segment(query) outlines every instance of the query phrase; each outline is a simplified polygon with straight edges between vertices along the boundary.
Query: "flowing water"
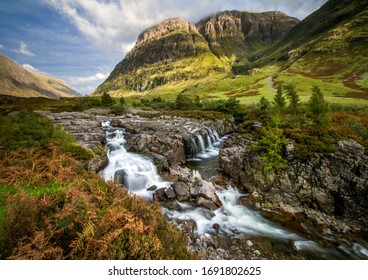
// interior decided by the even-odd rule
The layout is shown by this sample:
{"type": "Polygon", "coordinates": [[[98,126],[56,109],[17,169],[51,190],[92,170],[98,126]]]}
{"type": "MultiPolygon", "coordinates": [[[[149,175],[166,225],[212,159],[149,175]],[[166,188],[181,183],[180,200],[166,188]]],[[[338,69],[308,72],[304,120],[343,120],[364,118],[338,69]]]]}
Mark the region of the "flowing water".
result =
{"type": "MultiPolygon", "coordinates": [[[[331,259],[368,259],[368,249],[357,243],[351,242],[342,242],[335,239],[324,239],[313,233],[306,235],[294,230],[286,225],[282,226],[263,217],[260,213],[239,205],[238,201],[243,195],[230,185],[226,189],[216,192],[223,206],[214,211],[184,203],[180,203],[183,211],[168,211],[169,217],[177,218],[183,220],[195,220],[197,234],[216,234],[216,228],[224,235],[244,236],[256,239],[260,239],[266,243],[278,244],[280,248],[289,254],[294,252],[312,252],[312,258],[331,259]]],[[[151,159],[143,155],[128,152],[124,146],[125,142],[124,131],[120,129],[114,130],[109,126],[109,122],[105,122],[101,125],[106,128],[109,164],[102,173],[105,180],[117,180],[135,194],[152,199],[152,191],[146,190],[152,186],[162,188],[170,186],[170,182],[163,181],[151,159]]],[[[220,138],[216,131],[208,128],[194,134],[191,140],[193,154],[189,160],[187,166],[200,172],[204,179],[208,180],[218,173],[218,156],[222,143],[226,138],[220,138]]]]}

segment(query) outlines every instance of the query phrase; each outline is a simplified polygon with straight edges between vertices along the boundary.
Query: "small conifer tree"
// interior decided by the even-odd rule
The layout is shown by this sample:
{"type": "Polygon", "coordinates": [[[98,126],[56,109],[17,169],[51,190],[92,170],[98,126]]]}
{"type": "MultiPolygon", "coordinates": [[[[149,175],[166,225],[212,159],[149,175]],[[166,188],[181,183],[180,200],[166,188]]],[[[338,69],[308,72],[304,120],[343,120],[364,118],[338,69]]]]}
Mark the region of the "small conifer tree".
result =
{"type": "Polygon", "coordinates": [[[281,85],[279,85],[277,89],[277,92],[274,98],[274,101],[277,109],[282,110],[286,105],[286,100],[283,94],[283,86],[281,85]]]}
{"type": "Polygon", "coordinates": [[[103,93],[101,97],[101,105],[104,106],[110,106],[115,104],[115,102],[112,98],[108,93],[103,93]]]}
{"type": "Polygon", "coordinates": [[[330,123],[330,119],[328,114],[329,110],[327,101],[324,99],[324,95],[323,94],[318,86],[313,86],[312,90],[313,90],[312,96],[311,97],[308,103],[308,107],[310,112],[310,117],[312,121],[314,126],[317,127],[321,128],[326,126],[330,123]]]}

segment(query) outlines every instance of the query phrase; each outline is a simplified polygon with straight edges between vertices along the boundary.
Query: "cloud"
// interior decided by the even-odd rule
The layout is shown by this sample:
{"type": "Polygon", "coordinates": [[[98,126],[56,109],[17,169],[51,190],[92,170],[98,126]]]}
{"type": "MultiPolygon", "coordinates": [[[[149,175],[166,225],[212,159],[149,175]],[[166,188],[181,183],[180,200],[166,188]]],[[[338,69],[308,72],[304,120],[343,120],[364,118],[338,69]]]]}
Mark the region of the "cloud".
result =
{"type": "Polygon", "coordinates": [[[4,48],[2,44],[0,44],[0,49],[4,48]]]}
{"type": "Polygon", "coordinates": [[[86,85],[92,82],[101,81],[105,80],[108,76],[110,74],[97,73],[96,74],[91,76],[85,77],[73,77],[69,78],[71,84],[77,86],[86,85]]]}
{"type": "Polygon", "coordinates": [[[39,73],[40,71],[36,68],[29,64],[23,64],[22,67],[30,72],[35,73],[33,72],[39,73]]]}
{"type": "Polygon", "coordinates": [[[30,56],[35,56],[35,54],[30,51],[27,46],[24,42],[20,42],[20,44],[19,49],[12,50],[15,52],[23,55],[30,56]]]}
{"type": "Polygon", "coordinates": [[[73,89],[74,88],[79,92],[83,94],[88,94],[90,93],[100,84],[109,76],[109,73],[107,73],[97,72],[97,73],[91,76],[70,76],[65,78],[65,80],[69,86],[70,85],[73,89]]]}

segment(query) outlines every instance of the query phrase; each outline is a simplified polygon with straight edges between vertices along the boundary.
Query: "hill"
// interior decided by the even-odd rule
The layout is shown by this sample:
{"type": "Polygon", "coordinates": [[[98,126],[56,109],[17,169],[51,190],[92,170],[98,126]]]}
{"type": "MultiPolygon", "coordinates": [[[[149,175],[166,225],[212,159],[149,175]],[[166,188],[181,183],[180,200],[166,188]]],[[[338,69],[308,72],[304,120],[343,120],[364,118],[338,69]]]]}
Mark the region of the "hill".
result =
{"type": "Polygon", "coordinates": [[[9,58],[1,54],[0,55],[0,95],[7,95],[19,97],[45,97],[49,98],[70,97],[76,97],[81,96],[79,93],[69,87],[65,82],[43,74],[37,73],[32,73],[17,64],[9,58]]]}

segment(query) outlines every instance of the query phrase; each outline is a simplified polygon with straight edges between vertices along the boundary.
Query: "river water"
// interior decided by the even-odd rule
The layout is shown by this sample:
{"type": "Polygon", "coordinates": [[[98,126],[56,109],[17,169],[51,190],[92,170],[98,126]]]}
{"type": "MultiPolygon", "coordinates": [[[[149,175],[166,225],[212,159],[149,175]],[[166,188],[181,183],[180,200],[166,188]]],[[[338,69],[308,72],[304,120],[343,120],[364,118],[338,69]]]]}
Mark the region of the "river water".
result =
{"type": "MultiPolygon", "coordinates": [[[[299,259],[368,259],[368,249],[356,242],[337,237],[323,237],[310,228],[305,228],[304,224],[293,225],[286,223],[278,223],[273,220],[273,213],[264,213],[251,210],[239,204],[239,199],[245,196],[229,184],[226,189],[216,192],[223,205],[218,209],[213,211],[200,207],[195,207],[188,203],[180,203],[183,211],[168,211],[169,217],[185,220],[193,220],[197,223],[196,230],[198,234],[217,234],[214,225],[218,225],[221,233],[225,236],[245,237],[259,243],[264,250],[277,251],[275,257],[281,259],[285,257],[299,259]],[[300,232],[299,228],[304,228],[300,232]],[[268,219],[263,216],[268,216],[268,219]]],[[[109,164],[101,173],[105,180],[119,180],[132,192],[140,196],[152,199],[153,191],[147,190],[152,186],[159,188],[169,187],[171,183],[163,180],[150,158],[143,155],[129,152],[125,149],[124,131],[120,129],[114,129],[109,126],[109,122],[105,122],[101,125],[106,128],[109,164]]],[[[219,174],[218,159],[219,151],[226,137],[220,138],[216,131],[208,128],[204,135],[197,134],[192,140],[193,156],[186,162],[189,168],[199,171],[204,179],[209,180],[219,174]]]]}

